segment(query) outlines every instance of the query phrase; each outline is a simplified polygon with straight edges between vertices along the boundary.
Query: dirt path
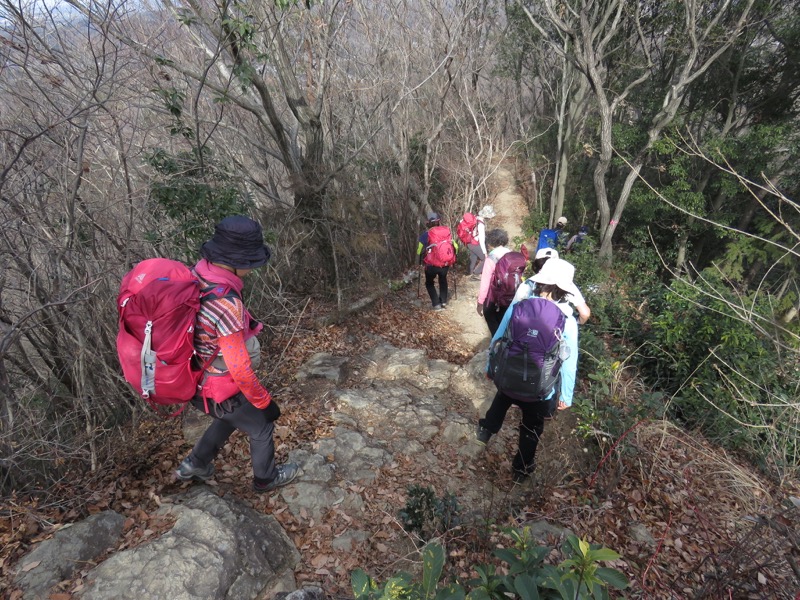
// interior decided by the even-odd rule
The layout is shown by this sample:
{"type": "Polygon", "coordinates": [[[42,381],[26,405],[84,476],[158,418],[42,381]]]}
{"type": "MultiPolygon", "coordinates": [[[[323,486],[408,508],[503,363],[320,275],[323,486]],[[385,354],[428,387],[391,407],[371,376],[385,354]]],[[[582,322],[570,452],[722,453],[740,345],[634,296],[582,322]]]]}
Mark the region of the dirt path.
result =
{"type": "MultiPolygon", "coordinates": [[[[457,298],[448,304],[448,310],[444,312],[447,318],[458,327],[464,345],[476,351],[487,347],[490,339],[488,329],[483,317],[478,314],[476,308],[479,283],[460,272],[457,283],[457,298]]],[[[497,216],[487,222],[487,229],[501,228],[507,231],[512,249],[518,249],[522,232],[520,224],[528,212],[523,198],[516,187],[513,173],[502,164],[497,168],[491,184],[497,190],[490,204],[494,207],[497,216]]]]}

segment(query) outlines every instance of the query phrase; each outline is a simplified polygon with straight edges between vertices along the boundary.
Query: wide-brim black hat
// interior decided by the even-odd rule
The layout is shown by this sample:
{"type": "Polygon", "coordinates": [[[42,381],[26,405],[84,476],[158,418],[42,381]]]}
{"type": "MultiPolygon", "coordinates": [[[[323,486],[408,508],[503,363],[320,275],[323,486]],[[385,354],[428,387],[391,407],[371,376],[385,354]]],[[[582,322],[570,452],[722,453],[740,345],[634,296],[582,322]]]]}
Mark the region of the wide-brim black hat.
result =
{"type": "Polygon", "coordinates": [[[253,269],[266,265],[271,255],[269,248],[264,244],[262,227],[259,223],[245,216],[236,215],[225,218],[216,225],[214,237],[202,245],[200,251],[201,256],[213,263],[217,263],[238,269],[253,269]]]}

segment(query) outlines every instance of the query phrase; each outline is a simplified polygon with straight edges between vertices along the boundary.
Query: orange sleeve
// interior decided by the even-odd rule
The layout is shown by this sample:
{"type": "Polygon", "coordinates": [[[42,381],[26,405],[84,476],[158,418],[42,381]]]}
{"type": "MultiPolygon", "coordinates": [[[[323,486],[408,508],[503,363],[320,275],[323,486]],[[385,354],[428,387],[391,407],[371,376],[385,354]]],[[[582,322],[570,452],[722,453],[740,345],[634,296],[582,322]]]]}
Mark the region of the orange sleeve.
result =
{"type": "Polygon", "coordinates": [[[243,331],[238,331],[227,336],[219,337],[217,341],[229,372],[231,376],[245,397],[256,407],[262,409],[266,408],[271,403],[271,394],[260,383],[252,368],[251,361],[245,344],[243,331]]]}

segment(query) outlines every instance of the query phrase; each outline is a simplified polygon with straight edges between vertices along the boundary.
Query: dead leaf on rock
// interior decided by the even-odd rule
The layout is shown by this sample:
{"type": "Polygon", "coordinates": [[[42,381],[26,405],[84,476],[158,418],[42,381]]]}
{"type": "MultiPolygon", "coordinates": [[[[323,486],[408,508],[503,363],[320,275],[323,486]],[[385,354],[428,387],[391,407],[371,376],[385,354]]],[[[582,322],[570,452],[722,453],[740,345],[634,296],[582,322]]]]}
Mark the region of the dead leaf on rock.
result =
{"type": "Polygon", "coordinates": [[[23,572],[28,572],[37,567],[41,564],[41,561],[34,561],[34,562],[24,565],[21,570],[23,572]]]}

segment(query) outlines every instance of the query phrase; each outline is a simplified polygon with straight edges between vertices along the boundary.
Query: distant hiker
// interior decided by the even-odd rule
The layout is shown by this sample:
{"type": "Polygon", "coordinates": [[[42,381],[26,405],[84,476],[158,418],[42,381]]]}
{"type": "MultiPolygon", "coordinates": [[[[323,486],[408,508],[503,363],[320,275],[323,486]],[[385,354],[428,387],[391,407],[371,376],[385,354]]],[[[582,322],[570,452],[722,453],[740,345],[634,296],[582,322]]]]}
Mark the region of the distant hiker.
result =
{"type": "Polygon", "coordinates": [[[469,252],[469,274],[473,279],[478,280],[482,271],[487,251],[485,243],[485,220],[495,216],[493,207],[487,205],[479,212],[478,217],[468,212],[464,214],[457,227],[457,234],[460,240],[466,247],[469,252]]]}
{"type": "Polygon", "coordinates": [[[477,430],[477,441],[484,445],[501,429],[508,409],[515,404],[522,410],[517,451],[512,462],[512,475],[515,483],[523,483],[535,469],[535,456],[539,440],[543,432],[545,420],[554,414],[556,409],[563,410],[572,404],[578,360],[578,328],[570,307],[564,300],[567,295],[574,295],[578,292],[573,282],[574,267],[562,259],[550,258],[532,279],[536,282],[535,296],[512,304],[491,341],[488,374],[494,381],[498,390],[484,418],[480,419],[477,430]]]}
{"type": "Polygon", "coordinates": [[[537,247],[537,251],[544,248],[552,248],[557,249],[561,247],[567,242],[568,234],[565,229],[568,222],[567,218],[563,216],[560,216],[556,223],[555,229],[541,229],[537,247]]]}
{"type": "Polygon", "coordinates": [[[566,245],[566,251],[569,252],[575,250],[577,245],[578,246],[581,244],[588,233],[588,226],[581,226],[578,233],[570,238],[566,245]]]}
{"type": "Polygon", "coordinates": [[[487,245],[490,251],[482,273],[477,302],[477,313],[483,316],[493,336],[511,302],[517,287],[521,282],[526,263],[521,253],[517,252],[512,252],[507,248],[508,240],[508,233],[502,229],[492,229],[487,234],[487,245]]]}
{"type": "Polygon", "coordinates": [[[193,269],[203,286],[221,291],[220,297],[203,302],[195,324],[194,339],[198,361],[204,362],[214,358],[202,383],[202,391],[191,402],[194,407],[210,415],[214,419],[191,452],[181,463],[175,474],[179,479],[205,481],[213,476],[215,458],[233,432],[238,429],[249,435],[253,478],[253,491],[267,492],[291,482],[298,475],[299,467],[291,462],[276,467],[273,440],[274,422],[282,414],[277,403],[259,381],[254,371],[260,361],[260,346],[256,337],[263,326],[252,318],[242,302],[243,277],[267,263],[270,257],[269,248],[263,243],[262,225],[244,216],[229,216],[216,225],[214,236],[202,245],[200,252],[202,258],[193,269]]]}
{"type": "Polygon", "coordinates": [[[448,227],[441,225],[441,219],[438,213],[430,212],[427,216],[427,230],[419,237],[418,252],[420,265],[424,264],[425,282],[425,287],[430,297],[433,310],[441,310],[447,307],[448,296],[448,283],[447,279],[449,268],[455,264],[458,247],[454,241],[448,227]],[[434,283],[437,277],[439,286],[438,292],[434,283]]]}
{"type": "MultiPolygon", "coordinates": [[[[585,324],[591,316],[591,311],[589,307],[577,286],[573,286],[575,294],[571,293],[566,296],[565,301],[575,306],[579,316],[578,319],[579,324],[585,324]]],[[[558,259],[559,257],[557,250],[549,248],[538,250],[532,263],[532,269],[534,275],[540,272],[546,262],[550,259],[558,259]]],[[[517,290],[514,299],[515,302],[534,296],[535,281],[532,276],[522,283],[517,290]]]]}

